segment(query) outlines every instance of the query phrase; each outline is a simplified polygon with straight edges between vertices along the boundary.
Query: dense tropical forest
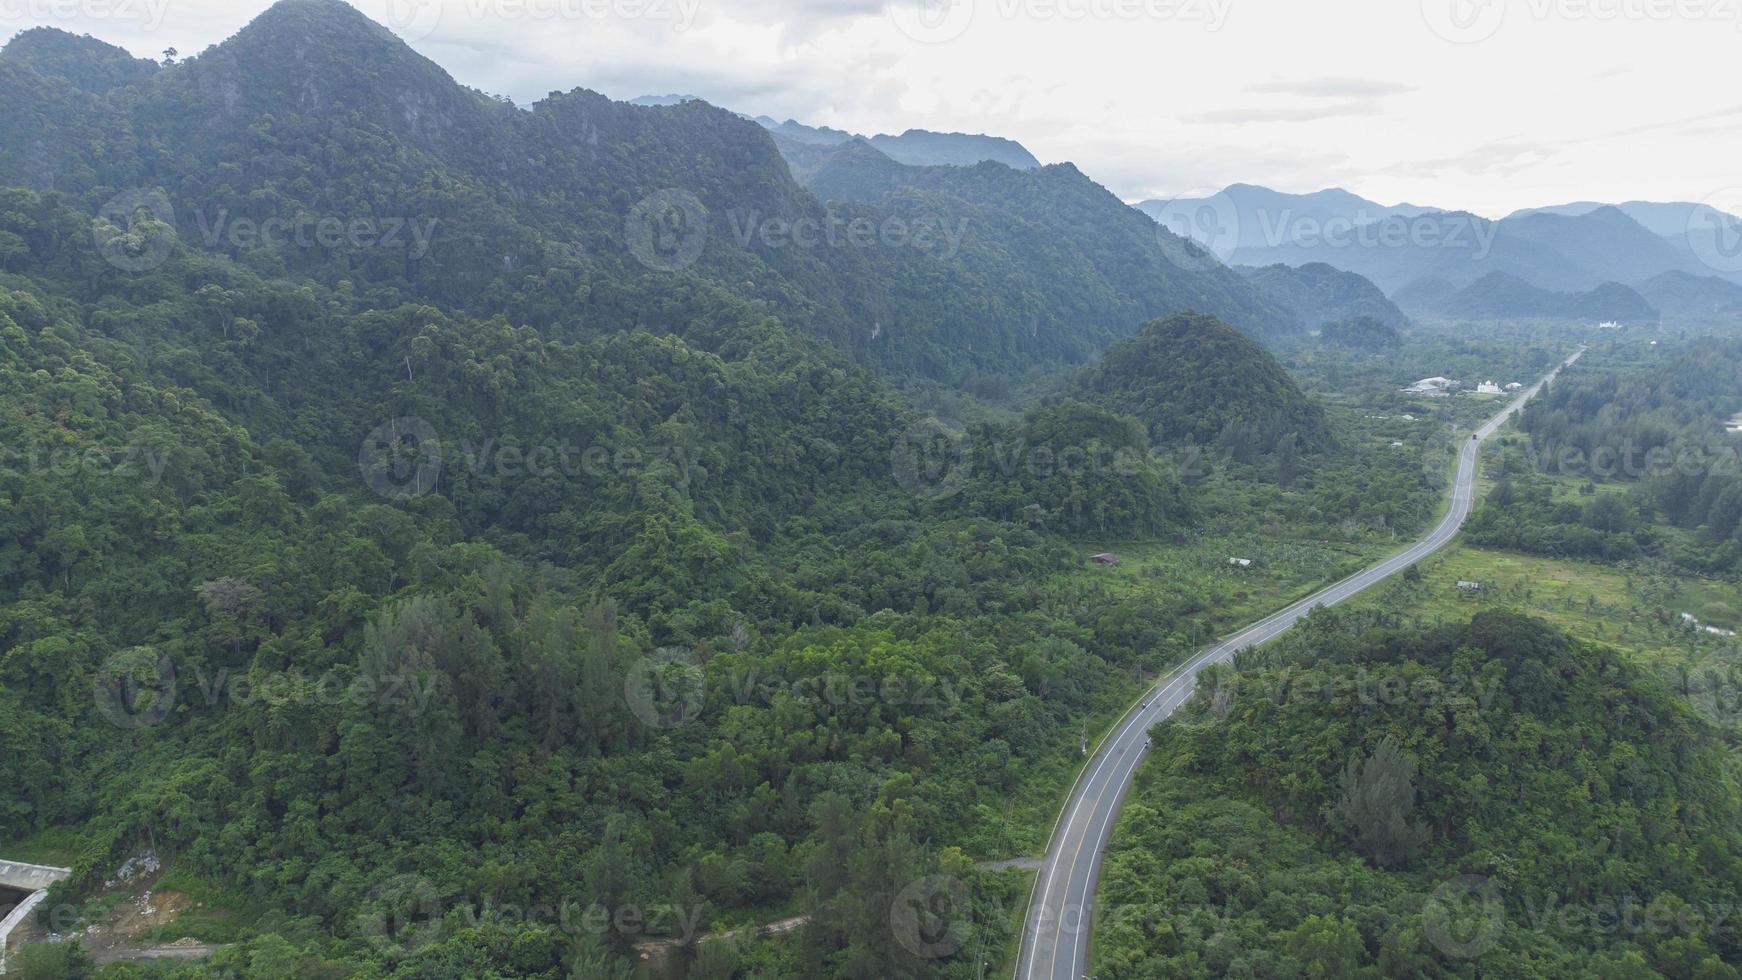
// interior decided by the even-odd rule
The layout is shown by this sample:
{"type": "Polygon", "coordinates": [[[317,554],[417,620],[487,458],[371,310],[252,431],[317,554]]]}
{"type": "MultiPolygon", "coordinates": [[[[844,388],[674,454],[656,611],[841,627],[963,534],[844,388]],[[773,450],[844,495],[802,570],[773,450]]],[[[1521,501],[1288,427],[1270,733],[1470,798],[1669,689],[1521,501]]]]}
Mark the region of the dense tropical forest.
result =
{"type": "MultiPolygon", "coordinates": [[[[372,310],[345,289],[268,276],[179,246],[149,273],[115,269],[84,217],[49,194],[5,193],[6,230],[22,242],[0,302],[6,358],[7,499],[0,793],[8,839],[46,846],[76,872],[55,891],[64,929],[105,916],[104,881],[141,853],[172,864],[170,884],[230,911],[188,933],[229,943],[198,970],[403,975],[602,975],[629,969],[637,945],[791,915],[807,922],[789,941],[704,944],[690,975],[958,975],[975,970],[969,949],[915,954],[881,914],[910,883],[943,874],[985,907],[976,941],[998,949],[1020,884],[972,865],[1034,847],[1045,818],[1011,822],[1010,798],[1051,799],[1076,748],[1077,725],[1213,633],[1199,587],[1166,606],[1085,578],[1082,538],[1160,539],[1217,534],[1291,511],[1311,533],[1339,535],[1364,512],[1370,548],[1427,521],[1442,485],[1431,462],[1400,470],[1362,448],[1217,462],[1228,421],[1205,427],[1204,473],[1182,468],[1187,433],[1155,443],[1142,420],[1066,396],[955,432],[904,407],[899,391],[729,296],[680,331],[568,340],[419,303],[372,310]],[[582,929],[532,908],[677,910],[628,928],[582,929]]],[[[1208,343],[1253,345],[1215,321],[1188,320],[1208,343]]]]}
{"type": "Polygon", "coordinates": [[[1185,716],[1155,730],[1156,748],[1124,813],[1103,880],[1095,965],[1099,976],[1297,976],[1734,977],[1739,947],[1732,919],[1742,885],[1733,747],[1719,732],[1650,672],[1605,646],[1574,641],[1549,625],[1503,611],[1440,627],[1409,625],[1383,613],[1321,613],[1294,634],[1199,679],[1201,692],[1185,716]]]}
{"type": "MultiPolygon", "coordinates": [[[[205,53],[147,62],[90,37],[33,29],[0,52],[0,859],[66,866],[7,966],[24,977],[984,977],[1007,967],[1029,879],[1007,863],[1037,855],[1089,742],[1148,684],[1217,636],[1400,547],[1441,513],[1457,439],[1494,406],[1402,391],[1419,376],[1537,378],[1589,334],[1581,327],[1417,326],[1365,279],[1325,267],[1233,271],[1070,167],[907,166],[856,140],[804,158],[753,121],[695,100],[643,107],[576,88],[523,107],[464,87],[341,0],[286,0],[205,53]]],[[[1707,910],[1734,897],[1734,784],[1711,731],[1611,653],[1529,621],[1491,616],[1435,628],[1326,616],[1289,644],[1246,657],[1217,683],[1339,682],[1384,667],[1427,684],[1471,680],[1501,700],[1447,710],[1412,703],[1364,721],[1254,698],[1207,698],[1163,738],[1108,868],[1107,889],[1133,911],[1096,938],[1104,974],[1336,975],[1377,965],[1393,976],[1461,970],[1435,950],[1417,900],[1434,875],[1489,874],[1511,900],[1637,894],[1707,910]],[[1217,935],[1178,916],[1219,907],[1217,935]]],[[[1710,449],[1739,405],[1734,341],[1633,359],[1617,347],[1556,386],[1505,449],[1476,532],[1542,553],[1660,556],[1687,569],[1732,573],[1742,546],[1735,476],[1630,475],[1575,505],[1532,458],[1615,439],[1710,449]]],[[[1730,976],[1735,943],[1706,935],[1637,943],[1500,936],[1543,971],[1730,976]]]]}
{"type": "MultiPolygon", "coordinates": [[[[970,947],[918,944],[888,921],[905,889],[940,875],[990,911],[1014,903],[1021,881],[973,865],[1035,848],[1085,722],[1204,639],[1228,613],[1197,585],[1165,605],[1088,577],[1083,538],[1170,541],[1227,533],[1281,510],[1328,534],[1353,517],[1349,476],[1401,483],[1351,540],[1368,549],[1426,519],[1440,487],[1430,464],[1395,473],[1337,445],[1323,412],[1294,390],[1289,418],[1166,389],[1164,403],[1191,427],[1163,427],[1137,377],[1112,390],[1070,373],[1056,395],[1020,408],[989,401],[956,428],[915,411],[900,386],[933,374],[918,360],[869,355],[834,329],[869,308],[810,277],[832,275],[814,250],[736,248],[716,233],[692,268],[647,264],[620,235],[641,191],[685,180],[709,200],[814,208],[756,127],[698,105],[644,110],[577,93],[528,113],[468,94],[331,2],[292,0],[225,45],[177,65],[140,64],[88,39],[31,32],[0,55],[0,84],[41,89],[7,102],[7,146],[0,218],[6,517],[0,694],[0,843],[73,867],[38,926],[46,936],[108,922],[121,868],[162,865],[152,886],[214,910],[163,932],[220,945],[204,965],[108,967],[215,975],[614,976],[666,941],[690,975],[968,976],[1006,944],[1010,925],[988,910],[970,947]],[[581,132],[596,166],[550,170],[598,182],[519,204],[472,175],[488,145],[581,132]],[[361,65],[433,100],[416,128],[372,110],[361,65]],[[435,232],[370,224],[379,240],[325,239],[324,214],[388,214],[412,204],[435,232]],[[560,231],[604,236],[565,250],[535,225],[564,193],[573,204],[560,231]],[[201,221],[263,230],[276,217],[311,237],[201,236],[201,221]],[[290,62],[273,32],[295,29],[331,64],[290,62]],[[804,926],[770,941],[732,931],[785,917],[804,926]],[[297,104],[302,77],[350,101],[297,104]],[[700,147],[719,138],[717,152],[655,153],[659,139],[700,147]],[[224,96],[240,63],[252,66],[247,88],[224,96]],[[641,172],[681,157],[702,170],[641,172]]],[[[1234,353],[1274,394],[1294,387],[1269,353],[1213,318],[1156,326],[1208,368],[1234,353]]],[[[27,976],[78,970],[78,944],[33,947],[27,976]]],[[[1024,364],[1062,356],[1023,344],[1024,364]]],[[[944,297],[926,315],[955,324],[944,297]]]]}
{"type": "Polygon", "coordinates": [[[1742,557],[1742,443],[1728,427],[1742,414],[1742,349],[1735,339],[1703,338],[1662,343],[1633,337],[1600,349],[1523,413],[1523,438],[1506,441],[1496,469],[1498,480],[1470,533],[1476,543],[1516,548],[1538,554],[1614,561],[1648,558],[1666,560],[1690,571],[1710,574],[1735,573],[1742,557]]]}

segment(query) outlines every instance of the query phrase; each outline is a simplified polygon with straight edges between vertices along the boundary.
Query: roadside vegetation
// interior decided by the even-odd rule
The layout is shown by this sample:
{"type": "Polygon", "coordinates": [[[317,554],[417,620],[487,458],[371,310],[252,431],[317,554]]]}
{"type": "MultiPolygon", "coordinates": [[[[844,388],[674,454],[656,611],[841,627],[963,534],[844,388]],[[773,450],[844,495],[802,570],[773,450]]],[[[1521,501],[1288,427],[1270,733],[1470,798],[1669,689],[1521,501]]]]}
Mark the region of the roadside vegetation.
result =
{"type": "Polygon", "coordinates": [[[1156,749],[1122,818],[1101,888],[1095,967],[1098,975],[1359,976],[1733,976],[1742,938],[1731,920],[1738,895],[1739,746],[1742,742],[1742,612],[1726,459],[1737,440],[1725,427],[1742,398],[1732,341],[1626,337],[1598,345],[1487,450],[1481,502],[1462,543],[1290,635],[1203,677],[1193,704],[1155,732],[1156,749]],[[1591,464],[1628,455],[1685,461],[1677,472],[1591,464]]]}

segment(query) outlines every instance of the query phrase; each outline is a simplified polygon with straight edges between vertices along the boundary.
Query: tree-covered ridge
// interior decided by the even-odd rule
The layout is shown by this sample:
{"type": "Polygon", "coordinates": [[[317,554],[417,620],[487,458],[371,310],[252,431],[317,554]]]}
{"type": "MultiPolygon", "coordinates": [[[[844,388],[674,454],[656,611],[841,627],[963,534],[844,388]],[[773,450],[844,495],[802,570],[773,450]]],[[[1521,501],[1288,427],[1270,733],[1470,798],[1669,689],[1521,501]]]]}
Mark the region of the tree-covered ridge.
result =
{"type": "Polygon", "coordinates": [[[1544,624],[1511,614],[1484,613],[1467,624],[1408,628],[1368,614],[1320,614],[1274,646],[1247,653],[1200,679],[1198,697],[1183,716],[1156,729],[1154,752],[1126,809],[1108,861],[1097,909],[1096,973],[1102,976],[1737,976],[1742,944],[1728,919],[1742,888],[1737,842],[1739,803],[1729,746],[1653,676],[1606,648],[1572,641],[1544,624]]]}
{"type": "Polygon", "coordinates": [[[26,67],[45,77],[69,83],[80,93],[100,95],[116,87],[141,82],[157,72],[159,65],[149,60],[135,58],[122,49],[86,35],[76,37],[65,32],[48,28],[36,28],[16,34],[5,47],[6,60],[13,65],[26,67]]]}
{"type": "Polygon", "coordinates": [[[1730,320],[1742,311],[1742,285],[1716,276],[1700,276],[1688,272],[1671,270],[1640,283],[1635,287],[1648,302],[1667,316],[1692,318],[1711,317],[1721,321],[1730,320]]]}
{"type": "Polygon", "coordinates": [[[1083,360],[1145,318],[1189,307],[1213,309],[1255,333],[1282,332],[1294,321],[1212,260],[1202,269],[1167,261],[1149,223],[1071,168],[1053,168],[1025,186],[994,181],[979,195],[917,191],[894,200],[827,205],[793,180],[770,135],[754,122],[694,100],[667,106],[632,106],[581,90],[554,94],[526,109],[467,89],[341,0],[282,0],[235,36],[195,57],[138,76],[120,49],[80,49],[123,84],[82,87],[61,73],[102,74],[89,66],[34,54],[48,41],[78,47],[66,34],[16,40],[0,56],[0,183],[63,191],[85,208],[125,223],[144,203],[164,212],[181,240],[268,273],[352,283],[378,306],[427,301],[568,336],[619,329],[660,305],[660,295],[706,285],[755,304],[869,362],[904,374],[956,379],[971,369],[1009,371],[1083,360]]]}
{"type": "Polygon", "coordinates": [[[1262,341],[1283,341],[1300,333],[1303,316],[1287,300],[1252,288],[1242,277],[1135,210],[1068,163],[1022,171],[991,162],[969,166],[908,166],[895,162],[866,143],[856,141],[833,151],[805,181],[823,200],[875,206],[878,210],[912,219],[929,216],[962,221],[969,232],[960,251],[942,258],[968,281],[992,283],[1007,279],[1020,303],[1003,312],[1029,328],[1021,340],[1041,346],[1072,342],[1074,326],[1083,329],[1092,346],[1077,340],[1073,355],[1082,360],[1112,338],[1127,336],[1136,324],[1167,314],[1195,309],[1211,312],[1262,341]]]}
{"type": "Polygon", "coordinates": [[[1098,363],[1084,370],[1072,385],[1079,397],[1141,421],[1157,444],[1189,442],[1202,446],[1217,446],[1242,459],[1294,448],[1319,449],[1330,445],[1330,431],[1322,408],[1310,401],[1269,353],[1231,327],[1208,315],[1182,314],[1144,324],[1136,336],[1109,347],[1098,363]]]}
{"type": "Polygon", "coordinates": [[[1540,288],[1517,276],[1496,271],[1460,288],[1441,278],[1415,280],[1397,291],[1395,298],[1404,308],[1454,318],[1498,317],[1567,319],[1593,322],[1616,321],[1638,325],[1658,322],[1660,313],[1634,289],[1618,282],[1605,282],[1581,292],[1561,292],[1540,288]]]}
{"type": "Polygon", "coordinates": [[[1323,263],[1311,263],[1298,267],[1277,264],[1260,268],[1241,267],[1237,270],[1250,283],[1277,303],[1293,311],[1308,328],[1320,328],[1329,323],[1359,318],[1374,319],[1395,330],[1407,327],[1410,319],[1376,285],[1354,273],[1341,271],[1323,263]]]}
{"type": "Polygon", "coordinates": [[[1160,609],[1059,581],[1080,559],[1060,533],[1173,534],[1191,517],[1185,493],[1131,420],[1067,402],[967,435],[977,461],[939,494],[899,472],[903,434],[926,424],[861,367],[704,282],[641,314],[666,325],[569,340],[420,303],[377,308],[355,288],[270,277],[177,243],[147,272],[116,269],[108,232],[51,195],[0,191],[0,233],[14,244],[0,278],[0,427],[11,450],[0,469],[7,528],[0,549],[0,813],[9,839],[47,828],[79,828],[75,878],[60,893],[75,903],[120,862],[146,848],[244,901],[297,920],[251,926],[212,970],[236,969],[249,958],[419,977],[443,963],[465,975],[607,975],[630,943],[672,932],[613,933],[602,950],[545,927],[445,925],[434,944],[380,943],[366,931],[395,897],[380,890],[402,875],[452,909],[565,900],[614,908],[682,904],[710,923],[806,912],[817,929],[795,944],[754,948],[776,975],[947,975],[972,968],[946,955],[918,964],[886,924],[860,916],[864,903],[943,867],[978,891],[984,884],[946,850],[998,855],[1010,846],[1003,814],[1011,786],[1074,752],[1068,722],[1108,699],[1124,671],[1184,652],[1192,608],[1160,609]]]}

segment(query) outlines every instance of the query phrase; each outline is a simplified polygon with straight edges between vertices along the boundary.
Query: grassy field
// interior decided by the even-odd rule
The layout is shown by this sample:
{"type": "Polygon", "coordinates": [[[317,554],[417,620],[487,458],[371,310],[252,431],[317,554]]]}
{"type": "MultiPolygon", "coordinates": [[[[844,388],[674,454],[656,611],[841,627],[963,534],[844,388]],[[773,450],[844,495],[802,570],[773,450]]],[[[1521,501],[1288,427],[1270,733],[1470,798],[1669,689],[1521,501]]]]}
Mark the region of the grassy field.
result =
{"type": "Polygon", "coordinates": [[[1507,608],[1549,621],[1575,637],[1602,642],[1634,655],[1684,693],[1712,722],[1742,732],[1742,649],[1736,637],[1709,633],[1704,627],[1742,631],[1742,590],[1731,582],[1700,578],[1647,562],[1613,565],[1541,557],[1456,545],[1420,565],[1421,580],[1412,584],[1401,577],[1354,601],[1357,606],[1382,609],[1430,622],[1462,621],[1484,609],[1507,608]],[[1481,592],[1473,594],[1458,589],[1459,581],[1480,582],[1481,592]]]}
{"type": "Polygon", "coordinates": [[[1198,626],[1194,640],[1200,645],[1263,616],[1362,567],[1404,542],[1402,538],[1320,541],[1293,540],[1259,533],[1242,533],[1207,537],[1183,544],[1108,544],[1121,560],[1117,567],[1092,566],[1084,573],[1120,597],[1139,597],[1186,612],[1198,626]],[[1236,564],[1235,559],[1252,562],[1249,567],[1236,564]]]}
{"type": "Polygon", "coordinates": [[[1415,586],[1398,580],[1375,594],[1358,600],[1429,620],[1466,618],[1483,608],[1513,608],[1550,621],[1570,632],[1639,653],[1662,655],[1685,650],[1691,641],[1697,649],[1722,644],[1721,638],[1700,639],[1681,627],[1678,614],[1689,613],[1705,623],[1734,629],[1742,625],[1742,595],[1733,583],[1702,579],[1650,565],[1615,566],[1458,546],[1422,563],[1423,580],[1415,586]],[[1484,586],[1479,596],[1458,591],[1457,581],[1477,581],[1484,586]],[[1678,620],[1665,626],[1660,619],[1678,620]]]}

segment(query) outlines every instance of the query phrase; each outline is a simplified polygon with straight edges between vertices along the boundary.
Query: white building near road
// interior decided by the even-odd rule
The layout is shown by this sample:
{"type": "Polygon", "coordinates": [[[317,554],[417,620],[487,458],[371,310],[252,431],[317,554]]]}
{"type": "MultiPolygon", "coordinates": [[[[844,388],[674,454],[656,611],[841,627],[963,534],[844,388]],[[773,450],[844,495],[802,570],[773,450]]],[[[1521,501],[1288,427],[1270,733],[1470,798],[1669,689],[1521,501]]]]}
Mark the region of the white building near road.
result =
{"type": "Polygon", "coordinates": [[[1460,386],[1460,382],[1443,377],[1431,377],[1419,381],[1401,390],[1407,394],[1430,396],[1440,396],[1448,394],[1453,390],[1460,386]]]}

